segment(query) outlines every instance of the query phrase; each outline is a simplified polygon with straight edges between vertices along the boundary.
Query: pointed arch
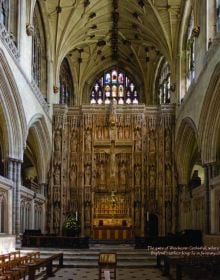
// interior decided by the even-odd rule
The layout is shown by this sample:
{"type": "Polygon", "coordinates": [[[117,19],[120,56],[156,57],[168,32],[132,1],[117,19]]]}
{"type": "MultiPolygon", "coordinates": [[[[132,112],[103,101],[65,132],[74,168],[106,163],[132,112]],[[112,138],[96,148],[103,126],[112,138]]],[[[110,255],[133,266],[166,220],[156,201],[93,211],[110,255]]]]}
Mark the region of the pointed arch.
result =
{"type": "Polygon", "coordinates": [[[220,62],[216,66],[211,78],[209,84],[204,100],[199,122],[199,138],[201,143],[202,159],[202,163],[212,163],[216,161],[217,148],[218,144],[218,138],[220,130],[220,97],[219,99],[220,93],[220,62]]]}
{"type": "Polygon", "coordinates": [[[199,150],[198,141],[198,132],[196,127],[195,124],[192,119],[187,117],[188,118],[183,119],[177,133],[176,142],[176,163],[178,174],[179,184],[187,184],[189,178],[192,165],[194,157],[198,154],[199,150]]]}
{"type": "Polygon", "coordinates": [[[1,79],[0,84],[0,113],[1,124],[3,124],[4,152],[5,157],[9,157],[18,159],[22,160],[23,152],[23,147],[25,146],[25,142],[27,131],[27,125],[24,111],[22,101],[11,70],[8,64],[4,54],[2,50],[0,50],[0,75],[1,79]]]}
{"type": "Polygon", "coordinates": [[[37,114],[33,116],[28,125],[28,132],[29,130],[27,141],[28,141],[35,158],[35,165],[37,170],[39,182],[43,183],[47,182],[47,178],[48,172],[51,153],[52,142],[51,141],[51,136],[47,127],[46,122],[44,116],[40,114],[37,114]]]}

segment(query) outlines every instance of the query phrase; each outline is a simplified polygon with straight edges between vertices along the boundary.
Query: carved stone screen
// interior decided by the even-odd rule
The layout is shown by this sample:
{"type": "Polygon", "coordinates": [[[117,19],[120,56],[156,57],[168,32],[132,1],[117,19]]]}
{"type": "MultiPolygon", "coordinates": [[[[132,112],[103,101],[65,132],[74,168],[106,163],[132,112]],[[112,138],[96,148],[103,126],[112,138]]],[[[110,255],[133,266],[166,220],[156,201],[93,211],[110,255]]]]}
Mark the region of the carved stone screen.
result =
{"type": "Polygon", "coordinates": [[[50,187],[49,192],[49,201],[48,205],[50,226],[51,231],[58,234],[62,234],[62,227],[65,217],[70,213],[75,213],[80,220],[81,226],[81,235],[96,238],[103,238],[97,230],[111,229],[107,234],[107,238],[129,238],[146,235],[152,225],[152,217],[159,234],[175,231],[175,184],[173,152],[174,148],[174,108],[170,105],[163,105],[159,107],[147,107],[143,105],[114,105],[114,104],[100,106],[96,105],[88,105],[77,107],[54,105],[53,134],[53,150],[50,187]],[[122,229],[126,229],[120,236],[122,229]],[[113,234],[117,231],[117,237],[113,234]]]}

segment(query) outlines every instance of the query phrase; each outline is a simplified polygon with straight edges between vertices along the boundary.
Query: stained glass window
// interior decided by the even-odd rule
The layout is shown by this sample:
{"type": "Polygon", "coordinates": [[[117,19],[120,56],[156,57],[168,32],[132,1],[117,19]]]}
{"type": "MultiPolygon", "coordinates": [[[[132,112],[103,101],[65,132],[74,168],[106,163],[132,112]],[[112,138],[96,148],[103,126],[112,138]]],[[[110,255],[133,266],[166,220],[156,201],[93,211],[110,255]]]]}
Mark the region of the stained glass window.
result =
{"type": "Polygon", "coordinates": [[[90,104],[109,104],[113,101],[120,105],[127,104],[139,104],[139,98],[138,94],[137,89],[134,83],[123,71],[114,68],[105,72],[102,76],[97,79],[92,89],[90,97],[90,104]]]}

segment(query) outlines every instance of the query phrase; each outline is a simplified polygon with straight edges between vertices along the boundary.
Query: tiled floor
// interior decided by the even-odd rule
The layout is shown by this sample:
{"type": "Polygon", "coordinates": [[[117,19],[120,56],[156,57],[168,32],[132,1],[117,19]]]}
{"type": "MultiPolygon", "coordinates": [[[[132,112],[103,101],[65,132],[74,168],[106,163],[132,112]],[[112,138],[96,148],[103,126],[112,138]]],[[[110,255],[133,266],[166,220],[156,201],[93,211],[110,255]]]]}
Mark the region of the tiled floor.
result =
{"type": "MultiPolygon", "coordinates": [[[[117,280],[135,280],[133,279],[142,280],[158,280],[162,279],[165,280],[169,278],[162,276],[162,275],[161,271],[155,268],[141,268],[137,269],[131,268],[133,269],[125,268],[118,268],[117,271],[117,280]]],[[[55,277],[48,279],[59,280],[57,279],[62,280],[62,279],[67,280],[82,280],[86,279],[91,280],[98,280],[98,269],[94,268],[63,268],[56,272],[55,277]]],[[[104,280],[104,276],[102,279],[104,280]]]]}

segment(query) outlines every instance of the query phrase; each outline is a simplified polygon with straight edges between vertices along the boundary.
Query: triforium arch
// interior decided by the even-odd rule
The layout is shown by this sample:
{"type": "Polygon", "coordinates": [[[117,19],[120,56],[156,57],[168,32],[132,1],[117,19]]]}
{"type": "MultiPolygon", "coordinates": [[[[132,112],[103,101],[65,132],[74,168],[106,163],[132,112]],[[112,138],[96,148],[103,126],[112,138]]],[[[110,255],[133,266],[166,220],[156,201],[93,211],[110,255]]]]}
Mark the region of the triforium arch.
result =
{"type": "Polygon", "coordinates": [[[187,184],[189,180],[193,162],[195,158],[198,158],[199,149],[198,140],[198,132],[196,127],[195,124],[191,118],[187,118],[183,119],[178,130],[176,137],[176,161],[178,176],[178,183],[182,185],[186,185],[187,184]]]}
{"type": "Polygon", "coordinates": [[[1,92],[0,96],[1,124],[3,124],[2,130],[4,137],[4,154],[6,158],[12,158],[22,160],[23,152],[23,147],[25,146],[25,142],[27,131],[27,125],[24,111],[18,90],[12,73],[7,63],[4,54],[0,49],[0,77],[1,75],[0,92],[1,92]]]}
{"type": "Polygon", "coordinates": [[[199,122],[199,137],[201,144],[201,152],[202,162],[205,164],[214,163],[216,162],[216,158],[218,146],[218,139],[220,128],[220,100],[219,96],[220,90],[220,63],[218,63],[216,67],[210,80],[208,89],[204,100],[199,122]]]}

